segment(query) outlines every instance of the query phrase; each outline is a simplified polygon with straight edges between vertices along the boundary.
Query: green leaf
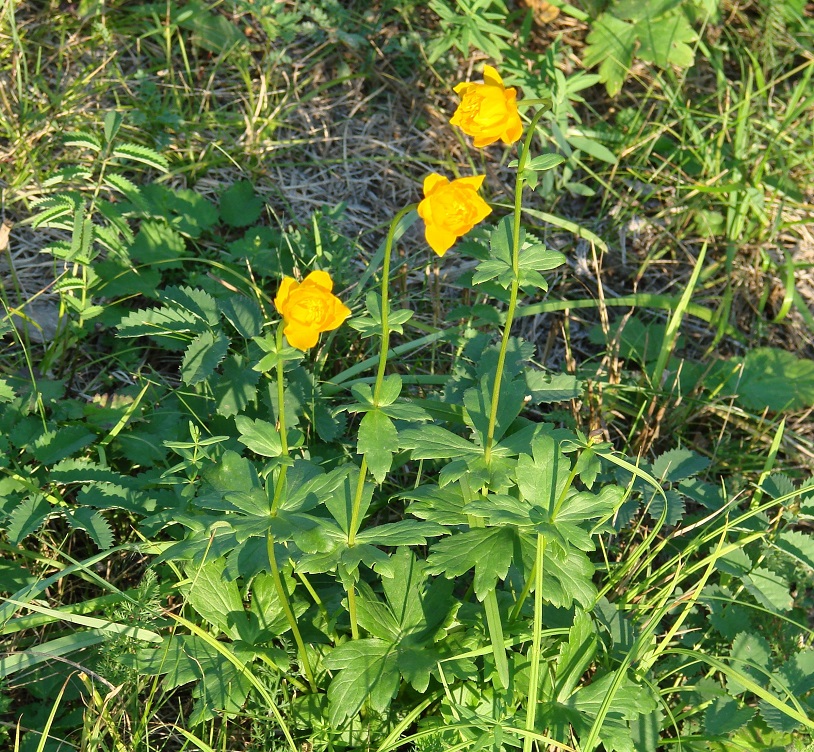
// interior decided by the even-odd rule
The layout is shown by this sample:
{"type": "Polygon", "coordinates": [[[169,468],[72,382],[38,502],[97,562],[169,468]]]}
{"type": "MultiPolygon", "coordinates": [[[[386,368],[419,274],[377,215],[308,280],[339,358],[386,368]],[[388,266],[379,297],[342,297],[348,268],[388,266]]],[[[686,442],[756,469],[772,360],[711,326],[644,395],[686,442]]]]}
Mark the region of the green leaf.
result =
{"type": "MultiPolygon", "coordinates": [[[[771,666],[771,648],[767,641],[761,636],[753,633],[741,633],[734,639],[730,654],[730,662],[735,669],[753,680],[760,686],[765,686],[768,682],[771,666]]],[[[747,687],[743,686],[735,677],[727,676],[727,691],[734,696],[747,691],[747,687]]]]}
{"type": "Polygon", "coordinates": [[[601,161],[611,164],[615,164],[617,160],[616,156],[607,147],[596,141],[583,136],[575,135],[569,135],[567,138],[568,142],[575,148],[601,161]]]}
{"type": "Polygon", "coordinates": [[[760,700],[758,704],[760,715],[767,726],[775,731],[788,733],[802,728],[802,724],[797,720],[791,717],[778,708],[764,700],[760,700]]]}
{"type": "Polygon", "coordinates": [[[169,287],[162,291],[159,296],[161,300],[167,303],[174,303],[198,317],[201,321],[212,327],[218,326],[220,322],[218,304],[214,297],[205,291],[185,286],[180,287],[169,287]]]}
{"type": "Polygon", "coordinates": [[[682,68],[688,68],[694,64],[694,52],[690,44],[696,41],[698,37],[684,13],[680,11],[657,18],[653,15],[647,15],[636,23],[636,34],[640,42],[638,53],[639,57],[662,68],[672,65],[682,68]]]}
{"type": "MultiPolygon", "coordinates": [[[[805,409],[814,405],[814,360],[799,359],[792,353],[774,348],[758,348],[747,353],[742,362],[744,368],[734,370],[727,383],[727,390],[737,395],[738,402],[747,408],[761,411],[766,408],[775,411],[805,409]]],[[[733,365],[740,361],[732,360],[733,365]]]]}
{"type": "Polygon", "coordinates": [[[64,141],[64,146],[76,146],[90,149],[96,152],[101,151],[102,146],[98,138],[94,134],[84,131],[76,131],[68,134],[64,141]]]}
{"type": "Polygon", "coordinates": [[[399,676],[396,653],[392,645],[385,641],[377,639],[362,639],[344,643],[330,652],[323,662],[327,669],[338,671],[327,690],[330,703],[330,724],[337,729],[346,719],[357,715],[368,698],[372,709],[383,713],[399,689],[399,676]]]}
{"type": "Polygon", "coordinates": [[[439,426],[429,425],[416,429],[407,429],[399,433],[399,443],[402,448],[412,450],[411,455],[414,460],[427,459],[451,459],[475,455],[481,455],[483,450],[471,442],[439,426]]]}
{"type": "Polygon", "coordinates": [[[264,202],[255,192],[252,183],[243,179],[233,184],[220,195],[220,212],[222,220],[227,224],[233,227],[246,227],[254,223],[260,216],[263,210],[264,202]]]}
{"type": "Polygon", "coordinates": [[[245,416],[237,416],[235,420],[236,426],[240,434],[238,440],[255,453],[265,457],[279,457],[282,452],[281,438],[278,430],[270,423],[261,419],[253,420],[245,416]]]}
{"type": "Polygon", "coordinates": [[[544,171],[552,169],[565,162],[565,157],[559,154],[547,153],[549,154],[543,154],[533,158],[526,165],[526,169],[537,171],[544,171]]]}
{"type": "Polygon", "coordinates": [[[225,559],[215,559],[198,566],[188,565],[186,569],[188,583],[182,587],[187,602],[202,617],[225,633],[235,638],[241,636],[238,624],[246,622],[246,617],[242,599],[236,582],[227,580],[223,576],[225,565],[225,559]]]}
{"type": "Polygon", "coordinates": [[[754,717],[755,711],[754,707],[742,706],[734,699],[730,697],[720,697],[706,709],[704,716],[704,725],[707,733],[715,735],[725,735],[742,727],[754,717]]]}
{"type": "Polygon", "coordinates": [[[545,511],[551,516],[552,521],[556,521],[555,508],[566,486],[571,467],[571,463],[560,450],[556,441],[548,435],[542,434],[533,439],[533,458],[522,454],[517,463],[517,484],[523,498],[545,511]]]}
{"type": "Polygon", "coordinates": [[[177,335],[197,334],[206,331],[204,322],[197,316],[189,311],[172,308],[164,307],[134,311],[124,316],[117,325],[117,336],[124,337],[137,337],[147,335],[158,337],[177,335]]]}
{"type": "Polygon", "coordinates": [[[654,477],[663,482],[673,483],[684,480],[704,471],[712,462],[707,458],[697,454],[689,449],[677,448],[666,451],[652,462],[651,472],[654,477]]]}
{"type": "Polygon", "coordinates": [[[374,408],[365,414],[359,426],[358,435],[357,451],[365,456],[369,469],[376,480],[380,485],[384,480],[391,467],[393,454],[398,451],[399,435],[392,420],[380,410],[374,408]]]}
{"type": "Polygon", "coordinates": [[[262,330],[263,316],[259,306],[254,300],[238,295],[233,295],[225,299],[221,299],[218,303],[221,312],[240,335],[247,339],[259,336],[262,330]]]}
{"type": "Polygon", "coordinates": [[[580,398],[582,392],[582,385],[574,375],[565,373],[550,374],[546,372],[528,368],[524,374],[527,390],[531,396],[530,405],[546,404],[580,398]]]}
{"type": "Polygon", "coordinates": [[[227,337],[220,331],[205,331],[198,335],[186,349],[181,367],[181,378],[186,385],[193,385],[202,381],[212,374],[214,370],[226,355],[230,343],[227,337]]]}
{"type": "Polygon", "coordinates": [[[169,172],[169,164],[165,158],[153,150],[143,146],[131,143],[118,144],[113,150],[111,156],[123,159],[137,162],[145,164],[164,173],[169,172]]]}
{"type": "Polygon", "coordinates": [[[49,431],[40,436],[34,443],[31,452],[38,461],[45,465],[49,465],[72,455],[90,444],[97,437],[81,426],[75,425],[69,425],[53,431],[49,431]]]}
{"type": "MultiPolygon", "coordinates": [[[[465,419],[479,437],[481,445],[485,447],[491,411],[492,384],[493,380],[484,375],[477,386],[469,389],[464,393],[465,419]]],[[[524,407],[525,389],[525,383],[521,380],[515,380],[503,379],[500,386],[500,392],[493,439],[498,442],[524,407]]]]}
{"type": "Polygon", "coordinates": [[[810,570],[814,570],[814,537],[808,534],[799,531],[785,530],[773,541],[773,545],[789,556],[801,563],[810,570]]]}
{"type": "Polygon", "coordinates": [[[587,44],[583,56],[583,64],[587,69],[598,64],[600,81],[605,84],[609,95],[614,96],[618,94],[632,64],[634,47],[637,39],[636,26],[619,19],[609,13],[603,13],[596,19],[586,40],[587,44]]]}
{"type": "Polygon", "coordinates": [[[141,263],[151,265],[155,264],[168,269],[181,267],[180,257],[186,253],[186,245],[182,236],[162,221],[145,220],[141,224],[140,229],[130,250],[130,256],[141,263]]]}
{"type": "Polygon", "coordinates": [[[761,604],[775,612],[781,612],[790,610],[794,606],[788,582],[779,575],[769,569],[761,567],[756,567],[747,575],[742,578],[745,587],[761,604]]]}
{"type": "Polygon", "coordinates": [[[250,403],[255,401],[260,374],[248,366],[246,359],[242,355],[235,354],[226,358],[221,368],[221,375],[213,385],[213,391],[216,402],[216,410],[219,415],[229,417],[236,415],[244,410],[250,403]]]}
{"type": "Polygon", "coordinates": [[[474,588],[480,602],[494,589],[497,581],[505,578],[512,560],[516,539],[514,529],[499,527],[497,528],[477,528],[453,535],[434,544],[427,562],[429,566],[428,570],[429,574],[442,574],[449,579],[458,577],[475,568],[474,588]]]}
{"type": "Polygon", "coordinates": [[[568,632],[568,639],[560,643],[559,654],[557,658],[553,697],[558,702],[565,702],[572,693],[592,661],[596,652],[598,644],[598,638],[592,621],[589,615],[578,608],[575,614],[573,623],[568,632]]]}
{"type": "Polygon", "coordinates": [[[113,535],[110,526],[99,511],[87,508],[79,508],[74,510],[68,511],[65,514],[69,522],[74,529],[80,529],[86,532],[100,550],[106,550],[112,547],[113,543],[113,535]]]}
{"type": "Polygon", "coordinates": [[[22,501],[10,515],[6,529],[6,534],[13,545],[19,544],[25,537],[39,529],[42,524],[52,511],[51,504],[42,496],[38,494],[22,501]]]}

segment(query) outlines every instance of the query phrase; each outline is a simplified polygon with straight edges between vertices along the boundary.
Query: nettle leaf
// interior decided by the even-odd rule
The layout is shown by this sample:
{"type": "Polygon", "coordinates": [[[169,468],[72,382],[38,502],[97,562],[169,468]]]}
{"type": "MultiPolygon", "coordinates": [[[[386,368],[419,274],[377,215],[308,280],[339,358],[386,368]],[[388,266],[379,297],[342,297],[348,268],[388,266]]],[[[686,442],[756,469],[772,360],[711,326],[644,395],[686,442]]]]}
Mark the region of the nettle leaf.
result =
{"type": "Polygon", "coordinates": [[[42,464],[49,465],[73,455],[93,442],[96,436],[81,426],[75,425],[68,425],[53,431],[48,431],[36,439],[30,450],[34,457],[42,464]]]}
{"type": "Polygon", "coordinates": [[[210,330],[201,333],[192,341],[185,351],[181,367],[181,378],[186,385],[195,385],[210,376],[218,365],[226,356],[230,342],[223,332],[210,330]]]}
{"type": "Polygon", "coordinates": [[[814,688],[814,649],[807,648],[789,657],[777,670],[777,673],[794,696],[801,697],[814,688]]]}
{"type": "Polygon", "coordinates": [[[429,574],[442,574],[449,579],[458,577],[475,568],[474,586],[476,595],[481,602],[490,591],[494,590],[497,581],[505,578],[512,560],[517,542],[515,531],[507,526],[496,528],[477,528],[453,535],[433,545],[427,561],[429,574]]]}
{"type": "Polygon", "coordinates": [[[251,182],[244,180],[235,183],[220,194],[220,214],[223,221],[233,227],[246,227],[254,223],[261,215],[264,205],[264,200],[257,195],[251,182]]]}
{"type": "Polygon", "coordinates": [[[41,495],[35,495],[24,500],[14,509],[9,518],[6,528],[6,534],[13,545],[17,545],[26,537],[40,528],[52,511],[52,505],[41,495]]]}
{"type": "Polygon", "coordinates": [[[762,567],[757,567],[741,579],[746,588],[756,599],[760,603],[771,610],[782,612],[790,610],[793,605],[793,599],[790,593],[789,583],[782,577],[769,569],[762,567]]]}
{"type": "Polygon", "coordinates": [[[336,729],[347,719],[357,715],[365,701],[369,700],[371,708],[377,712],[384,712],[397,692],[400,682],[396,652],[392,644],[381,639],[361,639],[345,643],[332,651],[323,661],[327,669],[338,671],[327,690],[330,703],[330,723],[336,729]]]}
{"type": "Polygon", "coordinates": [[[255,453],[265,457],[279,457],[282,452],[281,438],[278,429],[270,423],[261,419],[253,420],[245,416],[236,416],[235,423],[240,435],[238,440],[255,453]]]}
{"type": "MultiPolygon", "coordinates": [[[[768,642],[759,635],[751,633],[740,633],[734,640],[729,656],[730,662],[736,670],[752,679],[760,686],[765,686],[771,674],[771,648],[768,642]]],[[[728,676],[727,681],[727,691],[732,695],[736,696],[748,690],[734,676],[728,676]]]]}
{"type": "Polygon", "coordinates": [[[218,301],[219,310],[241,336],[247,339],[251,339],[260,335],[262,331],[262,326],[264,321],[262,312],[259,306],[255,301],[240,295],[232,295],[227,298],[218,301]]]}
{"type": "Polygon", "coordinates": [[[656,492],[649,494],[650,498],[646,502],[648,513],[650,517],[654,522],[659,520],[666,504],[667,508],[666,519],[665,521],[667,525],[675,525],[683,518],[685,511],[684,499],[681,494],[673,489],[669,489],[662,495],[656,492]]]}
{"type": "Polygon", "coordinates": [[[814,569],[814,538],[810,534],[806,534],[798,531],[785,530],[773,541],[773,545],[784,553],[802,564],[809,569],[814,569]]]}
{"type": "Polygon", "coordinates": [[[365,414],[359,426],[358,435],[357,451],[365,456],[369,468],[376,481],[381,484],[384,480],[392,465],[392,458],[399,448],[399,435],[392,420],[379,409],[373,409],[365,414]]]}
{"type": "Polygon", "coordinates": [[[712,461],[688,449],[676,448],[665,452],[653,461],[651,468],[651,474],[660,481],[672,483],[682,481],[707,469],[712,461]]]}
{"type": "Polygon", "coordinates": [[[113,547],[113,535],[110,526],[99,511],[87,508],[79,508],[74,510],[66,510],[64,514],[72,528],[85,531],[101,551],[113,547]]]}
{"type": "Polygon", "coordinates": [[[726,735],[740,728],[750,721],[755,715],[755,708],[742,705],[730,697],[719,697],[707,709],[704,714],[704,727],[707,732],[714,735],[726,735]]]}

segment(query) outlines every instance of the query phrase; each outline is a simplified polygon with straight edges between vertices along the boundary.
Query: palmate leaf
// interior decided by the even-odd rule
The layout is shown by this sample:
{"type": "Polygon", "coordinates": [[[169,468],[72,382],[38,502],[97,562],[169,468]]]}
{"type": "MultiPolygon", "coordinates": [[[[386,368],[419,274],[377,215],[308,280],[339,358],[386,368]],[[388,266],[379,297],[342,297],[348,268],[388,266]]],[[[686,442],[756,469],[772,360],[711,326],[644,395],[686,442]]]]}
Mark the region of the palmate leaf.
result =
{"type": "Polygon", "coordinates": [[[236,416],[235,423],[240,435],[238,440],[256,454],[265,457],[279,457],[282,452],[281,436],[276,427],[267,421],[259,419],[254,420],[244,416],[236,416]]]}
{"type": "Polygon", "coordinates": [[[694,52],[690,44],[699,38],[682,10],[657,17],[649,12],[636,25],[636,33],[640,43],[638,56],[663,68],[673,65],[683,68],[691,67],[694,62],[694,52]]]}
{"type": "Polygon", "coordinates": [[[583,58],[583,63],[587,69],[598,64],[600,81],[605,84],[609,95],[614,96],[618,94],[632,64],[634,47],[636,42],[636,27],[608,13],[602,13],[592,25],[583,58]]]}
{"type": "Polygon", "coordinates": [[[371,473],[378,483],[383,483],[392,465],[392,458],[399,448],[399,435],[392,420],[382,410],[372,409],[365,414],[359,426],[358,435],[357,451],[364,455],[371,473]]]}
{"type": "Polygon", "coordinates": [[[220,196],[220,214],[223,221],[233,227],[246,227],[254,223],[260,217],[265,202],[255,192],[251,182],[243,180],[235,183],[225,190],[220,196]]]}
{"type": "Polygon", "coordinates": [[[322,662],[327,668],[339,672],[328,687],[328,697],[330,701],[330,723],[337,729],[346,719],[357,715],[365,701],[369,700],[372,709],[378,712],[384,712],[397,692],[400,683],[396,652],[392,644],[383,640],[369,638],[347,642],[332,651],[322,662]]]}

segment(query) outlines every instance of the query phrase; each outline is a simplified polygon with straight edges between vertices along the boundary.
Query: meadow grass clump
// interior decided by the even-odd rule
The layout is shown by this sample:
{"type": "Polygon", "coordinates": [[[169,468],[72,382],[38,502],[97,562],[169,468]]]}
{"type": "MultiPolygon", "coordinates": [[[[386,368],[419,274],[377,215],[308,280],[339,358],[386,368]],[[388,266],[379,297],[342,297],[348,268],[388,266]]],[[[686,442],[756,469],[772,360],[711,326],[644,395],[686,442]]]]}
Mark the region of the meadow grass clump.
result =
{"type": "Polygon", "coordinates": [[[0,100],[8,152],[3,201],[0,373],[0,748],[19,750],[477,750],[804,750],[812,746],[814,515],[810,413],[814,400],[810,287],[811,20],[797,3],[741,9],[714,2],[507,5],[500,0],[417,3],[195,3],[2,5],[9,31],[0,43],[13,75],[0,100]]]}

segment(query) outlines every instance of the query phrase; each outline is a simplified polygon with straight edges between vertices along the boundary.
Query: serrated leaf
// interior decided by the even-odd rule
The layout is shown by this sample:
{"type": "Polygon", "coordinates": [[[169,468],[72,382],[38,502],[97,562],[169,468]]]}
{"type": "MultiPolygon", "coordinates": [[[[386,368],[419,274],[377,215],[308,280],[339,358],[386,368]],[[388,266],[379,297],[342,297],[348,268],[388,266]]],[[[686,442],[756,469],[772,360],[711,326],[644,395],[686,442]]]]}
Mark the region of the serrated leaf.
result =
{"type": "Polygon", "coordinates": [[[236,426],[240,434],[238,440],[255,453],[265,457],[279,457],[282,452],[281,438],[278,430],[270,423],[260,419],[254,420],[244,416],[237,416],[235,420],[236,426]]]}
{"type": "Polygon", "coordinates": [[[66,517],[73,528],[85,531],[97,546],[101,550],[106,550],[112,547],[113,543],[113,534],[109,524],[104,518],[98,510],[86,508],[80,508],[66,512],[66,517]]]}
{"type": "Polygon", "coordinates": [[[97,152],[101,151],[102,146],[99,140],[94,134],[84,131],[77,131],[68,134],[64,142],[64,146],[76,146],[89,148],[97,152]]]}
{"type": "Polygon", "coordinates": [[[453,535],[433,545],[428,560],[428,572],[432,574],[442,574],[449,579],[459,577],[474,568],[475,572],[474,587],[477,598],[482,601],[490,591],[494,589],[497,581],[505,578],[512,560],[514,546],[516,542],[514,530],[510,528],[478,528],[453,535]]]}
{"type": "Polygon", "coordinates": [[[9,518],[6,528],[6,534],[13,545],[19,544],[25,537],[39,529],[52,510],[51,504],[41,495],[35,495],[24,500],[14,509],[9,518]]]}
{"type": "Polygon", "coordinates": [[[393,454],[398,451],[399,435],[392,420],[380,410],[374,409],[366,413],[359,425],[357,451],[365,456],[369,468],[376,481],[381,484],[384,480],[391,467],[393,454]]]}
{"type": "Polygon", "coordinates": [[[0,378],[0,403],[6,403],[11,401],[15,399],[15,393],[12,387],[9,382],[4,379],[0,378]]]}
{"type": "Polygon", "coordinates": [[[710,465],[710,460],[688,449],[676,448],[662,454],[652,462],[651,472],[654,477],[662,481],[671,483],[680,481],[702,472],[710,465]]]}
{"type": "Polygon", "coordinates": [[[740,706],[738,702],[730,697],[720,697],[711,705],[707,709],[704,714],[704,725],[707,733],[715,735],[725,735],[740,728],[747,723],[754,717],[755,709],[747,706],[740,706]]]}
{"type": "Polygon", "coordinates": [[[587,46],[584,51],[583,63],[587,69],[599,64],[599,79],[605,85],[610,97],[618,94],[632,64],[634,47],[637,39],[636,27],[632,24],[623,21],[608,13],[602,13],[592,24],[590,33],[587,37],[587,46]]]}
{"type": "MultiPolygon", "coordinates": [[[[473,429],[480,440],[481,445],[485,446],[490,421],[492,401],[492,380],[484,376],[478,385],[465,391],[463,400],[466,411],[465,416],[466,421],[473,429]]],[[[525,402],[525,383],[520,380],[512,380],[504,378],[500,385],[500,392],[493,437],[494,441],[499,441],[523,409],[525,402]]]]}
{"type": "Polygon", "coordinates": [[[758,704],[760,715],[765,724],[775,731],[787,733],[794,731],[802,727],[802,724],[797,720],[782,712],[782,710],[764,700],[760,700],[758,704]]]}
{"type": "Polygon", "coordinates": [[[254,223],[260,216],[263,210],[264,202],[255,192],[253,185],[249,181],[244,180],[236,182],[220,194],[220,212],[222,220],[227,224],[233,227],[246,227],[254,223]]]}
{"type": "Polygon", "coordinates": [[[220,331],[205,331],[197,336],[185,351],[181,369],[181,378],[186,385],[193,385],[205,379],[212,374],[214,370],[226,355],[229,345],[229,339],[220,331]]]}
{"type": "Polygon", "coordinates": [[[668,489],[663,495],[656,493],[652,493],[647,503],[648,514],[653,521],[659,521],[664,510],[665,503],[667,508],[665,520],[665,524],[670,525],[675,525],[683,518],[685,511],[684,499],[680,493],[673,489],[668,489]]]}
{"type": "Polygon", "coordinates": [[[259,306],[254,300],[238,295],[233,295],[225,299],[219,300],[218,305],[221,312],[240,335],[247,339],[259,336],[262,332],[263,316],[259,306]]]}
{"type": "Polygon", "coordinates": [[[142,516],[155,511],[156,501],[153,495],[127,487],[115,482],[97,481],[82,487],[77,497],[77,502],[84,505],[95,507],[99,509],[123,509],[142,516]]]}
{"type": "Polygon", "coordinates": [[[345,719],[357,715],[365,701],[368,697],[372,709],[378,712],[384,712],[398,690],[399,682],[396,653],[392,645],[380,639],[362,639],[344,643],[330,652],[323,662],[327,668],[338,671],[327,690],[330,703],[330,722],[334,728],[339,728],[345,719]]]}
{"type": "Polygon", "coordinates": [[[220,322],[218,304],[214,297],[205,291],[185,286],[180,287],[168,287],[158,295],[163,302],[176,304],[181,308],[191,312],[211,327],[217,326],[220,322]]]}
{"type": "Polygon", "coordinates": [[[674,65],[684,69],[694,64],[694,51],[689,45],[698,38],[685,14],[680,10],[674,13],[669,13],[658,17],[648,14],[636,23],[636,34],[640,43],[638,54],[641,59],[651,62],[662,68],[674,65]]]}
{"type": "Polygon", "coordinates": [[[49,465],[72,455],[89,445],[96,438],[95,434],[91,433],[81,426],[75,425],[69,425],[53,431],[48,431],[37,438],[30,450],[36,459],[44,465],[49,465]]]}
{"type": "Polygon", "coordinates": [[[182,334],[199,333],[205,330],[206,325],[200,318],[189,311],[166,307],[154,308],[136,311],[126,315],[122,318],[117,326],[117,336],[124,337],[135,337],[147,335],[154,336],[168,336],[182,334]]]}
{"type": "Polygon", "coordinates": [[[129,143],[123,143],[115,147],[112,152],[112,156],[123,159],[137,162],[145,164],[164,173],[169,172],[169,164],[165,158],[153,150],[137,144],[129,143]]]}
{"type": "MultiPolygon", "coordinates": [[[[751,678],[760,686],[764,686],[768,683],[771,665],[771,648],[767,641],[759,635],[748,633],[741,633],[734,639],[730,654],[730,661],[735,669],[751,678]]],[[[732,676],[727,676],[727,690],[735,696],[742,693],[748,689],[732,676]]]]}
{"type": "Polygon", "coordinates": [[[407,429],[399,433],[399,443],[402,448],[411,450],[412,459],[450,459],[482,454],[483,450],[471,442],[439,426],[429,425],[416,429],[407,429]]]}
{"type": "Polygon", "coordinates": [[[802,564],[810,569],[814,569],[814,539],[811,535],[799,531],[785,530],[773,541],[773,545],[789,556],[795,559],[802,564]]]}
{"type": "Polygon", "coordinates": [[[141,223],[139,231],[130,250],[131,257],[147,265],[155,264],[168,269],[181,267],[179,259],[186,251],[186,246],[183,237],[164,222],[158,221],[146,220],[141,223]]]}
{"type": "Polygon", "coordinates": [[[190,565],[186,568],[189,584],[182,587],[187,601],[198,614],[225,633],[235,638],[240,636],[241,630],[238,624],[246,622],[246,616],[241,596],[236,582],[226,580],[223,575],[225,564],[224,559],[215,559],[196,567],[190,565]]]}
{"type": "Polygon", "coordinates": [[[741,579],[747,590],[763,605],[773,611],[789,611],[793,605],[793,600],[790,593],[789,583],[776,573],[766,568],[757,567],[741,579]]]}

